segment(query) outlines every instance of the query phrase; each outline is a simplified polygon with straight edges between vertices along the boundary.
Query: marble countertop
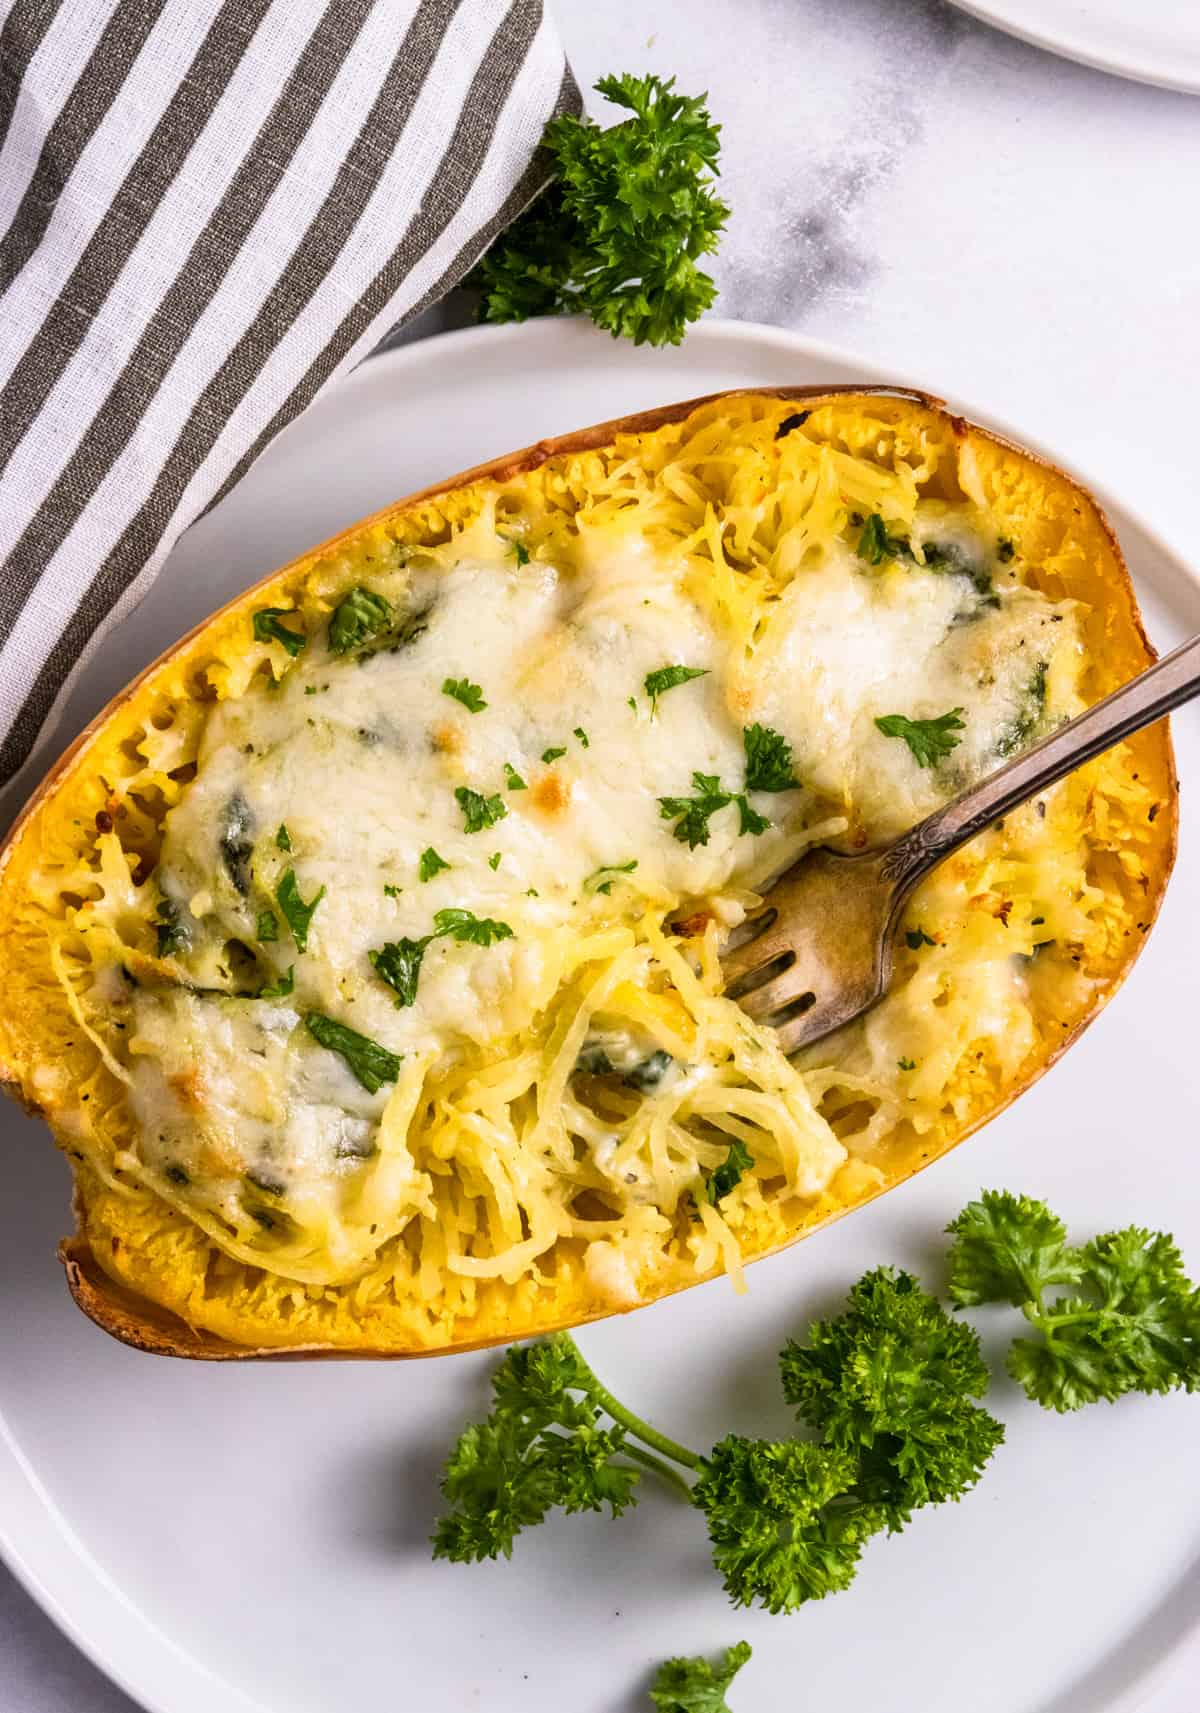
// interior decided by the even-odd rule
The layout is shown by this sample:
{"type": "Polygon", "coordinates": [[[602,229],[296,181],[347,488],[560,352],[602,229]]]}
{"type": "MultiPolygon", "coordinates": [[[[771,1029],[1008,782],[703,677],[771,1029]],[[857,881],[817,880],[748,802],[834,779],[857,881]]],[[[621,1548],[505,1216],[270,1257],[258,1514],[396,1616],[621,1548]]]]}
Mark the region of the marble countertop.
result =
{"type": "MultiPolygon", "coordinates": [[[[1133,84],[1057,59],[995,32],[937,0],[555,0],[561,29],[582,86],[612,69],[672,73],[687,93],[706,87],[723,132],[723,193],[734,212],[716,269],[722,315],[779,324],[857,351],[950,399],[965,398],[1066,451],[1079,471],[1118,492],[1180,552],[1194,551],[1196,474],[1191,411],[1199,371],[1200,233],[1182,193],[1200,168],[1200,98],[1133,84]]],[[[134,1703],[99,1675],[0,1567],[0,1713],[132,1713],[134,1703]]],[[[1185,1667],[1145,1713],[1185,1713],[1185,1667]]],[[[452,302],[428,313],[406,336],[421,337],[462,319],[452,302]]]]}

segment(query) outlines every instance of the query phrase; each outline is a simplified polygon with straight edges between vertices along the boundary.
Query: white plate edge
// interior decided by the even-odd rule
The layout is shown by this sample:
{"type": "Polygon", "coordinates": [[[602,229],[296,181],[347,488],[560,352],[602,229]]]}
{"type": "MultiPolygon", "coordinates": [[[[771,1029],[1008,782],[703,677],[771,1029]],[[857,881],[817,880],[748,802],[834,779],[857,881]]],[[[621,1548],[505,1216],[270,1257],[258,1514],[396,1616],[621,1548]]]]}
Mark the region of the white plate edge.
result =
{"type": "Polygon", "coordinates": [[[1068,31],[1052,33],[1013,22],[986,0],[951,0],[959,9],[985,24],[1037,48],[1115,77],[1184,94],[1200,94],[1200,73],[1180,75],[1167,64],[1152,60],[1138,64],[1098,51],[1068,31]]]}

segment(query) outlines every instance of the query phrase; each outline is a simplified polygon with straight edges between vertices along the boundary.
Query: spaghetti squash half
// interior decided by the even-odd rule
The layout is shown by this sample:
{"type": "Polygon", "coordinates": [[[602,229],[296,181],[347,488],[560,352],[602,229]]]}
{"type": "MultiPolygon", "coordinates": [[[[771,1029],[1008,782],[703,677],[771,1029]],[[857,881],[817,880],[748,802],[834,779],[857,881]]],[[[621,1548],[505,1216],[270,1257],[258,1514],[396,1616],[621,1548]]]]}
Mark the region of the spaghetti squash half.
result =
{"type": "Polygon", "coordinates": [[[1166,726],[1141,733],[980,837],[923,885],[907,907],[893,992],[866,1016],[791,1061],[721,993],[718,948],[776,874],[816,843],[855,849],[889,838],[1151,660],[1119,551],[1096,504],[1064,474],[910,393],[780,391],[694,401],[542,444],[390,508],[275,574],[164,655],[79,738],[10,834],[0,875],[0,1071],[11,1093],[47,1119],[75,1169],[78,1232],[62,1251],[76,1300],[109,1331],[151,1350],[210,1357],[307,1351],[416,1356],[519,1337],[641,1305],[786,1245],[934,1160],[1028,1086],[1103,1005],[1128,969],[1155,914],[1174,854],[1175,788],[1166,726]]]}

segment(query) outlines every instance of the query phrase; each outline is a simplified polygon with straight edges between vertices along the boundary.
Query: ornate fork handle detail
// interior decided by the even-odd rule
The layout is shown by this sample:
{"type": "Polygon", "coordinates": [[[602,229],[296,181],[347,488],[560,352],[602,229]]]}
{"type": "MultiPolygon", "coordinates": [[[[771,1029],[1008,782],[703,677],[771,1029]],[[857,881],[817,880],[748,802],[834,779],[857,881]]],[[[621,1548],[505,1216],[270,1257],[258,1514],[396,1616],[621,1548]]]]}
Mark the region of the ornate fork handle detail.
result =
{"type": "Polygon", "coordinates": [[[1195,637],[1135,678],[903,834],[881,858],[880,876],[894,886],[897,909],[926,873],[972,837],[1083,764],[1200,693],[1200,637],[1195,637]]]}

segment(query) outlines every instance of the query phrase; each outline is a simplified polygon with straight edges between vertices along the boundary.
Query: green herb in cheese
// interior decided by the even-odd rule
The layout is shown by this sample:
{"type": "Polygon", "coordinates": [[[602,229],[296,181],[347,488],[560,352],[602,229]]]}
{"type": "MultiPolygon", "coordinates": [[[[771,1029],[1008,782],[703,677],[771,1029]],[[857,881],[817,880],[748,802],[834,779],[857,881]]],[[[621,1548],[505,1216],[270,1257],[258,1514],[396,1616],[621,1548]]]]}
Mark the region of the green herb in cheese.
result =
{"type": "Polygon", "coordinates": [[[880,514],[872,512],[865,520],[857,545],[857,554],[869,564],[878,566],[885,561],[910,554],[909,543],[905,538],[893,535],[888,531],[880,514]]]}
{"type": "Polygon", "coordinates": [[[373,1040],[319,1012],[311,1011],[304,1018],[305,1025],[312,1037],[323,1047],[340,1055],[357,1080],[370,1093],[374,1095],[385,1083],[394,1082],[399,1074],[401,1056],[392,1053],[373,1040]]]}
{"type": "Polygon", "coordinates": [[[397,994],[396,1005],[402,1008],[411,1006],[415,1001],[424,953],[431,942],[438,937],[449,937],[461,943],[470,943],[487,947],[498,941],[513,938],[513,932],[509,924],[489,918],[479,918],[465,908],[448,908],[435,912],[433,932],[419,939],[405,938],[369,952],[368,957],[376,972],[397,994]]]}
{"type": "Polygon", "coordinates": [[[472,713],[478,713],[487,708],[488,704],[483,697],[482,687],[466,678],[456,679],[447,678],[442,683],[442,693],[458,701],[472,713]]]}
{"type": "Polygon", "coordinates": [[[638,866],[637,859],[631,859],[625,863],[605,865],[597,869],[584,880],[584,890],[610,895],[614,882],[622,876],[634,872],[638,866]]]}
{"type": "Polygon", "coordinates": [[[468,787],[458,787],[453,794],[463,813],[464,829],[467,833],[477,833],[491,827],[508,815],[508,809],[499,795],[486,796],[468,787]]]}
{"type": "Polygon", "coordinates": [[[452,865],[443,858],[431,845],[424,850],[419,858],[418,871],[420,882],[429,882],[437,873],[451,869],[452,865]]]}
{"type": "Polygon", "coordinates": [[[877,717],[874,724],[886,736],[903,739],[921,768],[933,768],[963,741],[957,734],[965,728],[962,708],[956,708],[940,716],[926,720],[914,720],[899,714],[877,717]]]}
{"type": "Polygon", "coordinates": [[[253,634],[256,641],[281,644],[290,656],[295,657],[304,649],[308,637],[282,624],[281,620],[286,617],[298,618],[294,609],[268,607],[257,610],[253,616],[253,634]]]}
{"type": "Polygon", "coordinates": [[[190,933],[181,919],[179,907],[171,900],[164,898],[157,904],[155,925],[157,948],[157,954],[160,958],[171,957],[186,950],[190,942],[190,933]]]}
{"type": "Polygon", "coordinates": [[[709,669],[703,669],[677,664],[658,668],[646,675],[643,681],[645,692],[651,701],[652,711],[656,710],[658,698],[669,690],[692,680],[709,675],[709,669]]]}
{"type": "Polygon", "coordinates": [[[731,804],[736,804],[739,811],[739,833],[760,835],[769,829],[771,822],[751,807],[744,793],[733,793],[722,790],[718,776],[693,772],[692,782],[697,795],[691,798],[665,797],[659,799],[662,819],[675,820],[674,837],[692,849],[709,844],[709,823],[713,815],[731,804]]]}
{"type": "Polygon", "coordinates": [[[322,885],[310,902],[305,902],[301,895],[294,870],[289,868],[282,877],[277,886],[275,896],[293,937],[297,950],[302,953],[307,950],[307,939],[312,917],[325,895],[326,889],[322,885]]]}
{"type": "Polygon", "coordinates": [[[244,897],[249,893],[251,881],[250,861],[253,853],[254,818],[244,794],[238,788],[230,797],[223,809],[218,847],[225,870],[236,891],[244,897]]]}
{"type": "Polygon", "coordinates": [[[449,936],[458,942],[475,944],[486,947],[496,942],[513,938],[513,929],[506,923],[490,918],[480,918],[468,909],[455,907],[436,911],[434,918],[434,937],[449,936]]]}
{"type": "Polygon", "coordinates": [[[260,999],[288,997],[294,992],[294,966],[290,966],[275,982],[262,986],[254,996],[260,999]]]}
{"type": "Polygon", "coordinates": [[[739,1140],[735,1140],[730,1146],[725,1160],[695,1186],[695,1194],[698,1200],[706,1200],[714,1207],[727,1196],[741,1180],[743,1174],[751,1169],[755,1162],[750,1150],[739,1140]]]}
{"type": "Polygon", "coordinates": [[[1044,718],[1046,708],[1048,663],[1040,660],[1026,687],[1015,720],[997,737],[996,752],[999,757],[1008,758],[1026,746],[1036,733],[1044,718]]]}
{"type": "Polygon", "coordinates": [[[695,771],[691,778],[696,795],[692,797],[663,797],[659,799],[662,819],[677,820],[673,832],[676,839],[687,844],[690,849],[708,844],[710,836],[709,823],[713,815],[733,802],[733,795],[721,789],[718,776],[695,771]]]}
{"type": "Polygon", "coordinates": [[[769,727],[756,723],[743,730],[743,743],[746,757],[745,790],[776,793],[799,788],[799,783],[793,775],[791,747],[783,736],[769,727]]]}
{"type": "Polygon", "coordinates": [[[411,1006],[415,1001],[421,965],[430,936],[419,939],[404,938],[399,941],[386,943],[381,947],[368,952],[369,961],[376,972],[397,994],[397,1007],[411,1006]]]}
{"type": "Polygon", "coordinates": [[[334,654],[346,654],[354,651],[386,628],[392,617],[392,605],[382,596],[359,585],[345,596],[334,611],[329,628],[329,647],[334,654]]]}

